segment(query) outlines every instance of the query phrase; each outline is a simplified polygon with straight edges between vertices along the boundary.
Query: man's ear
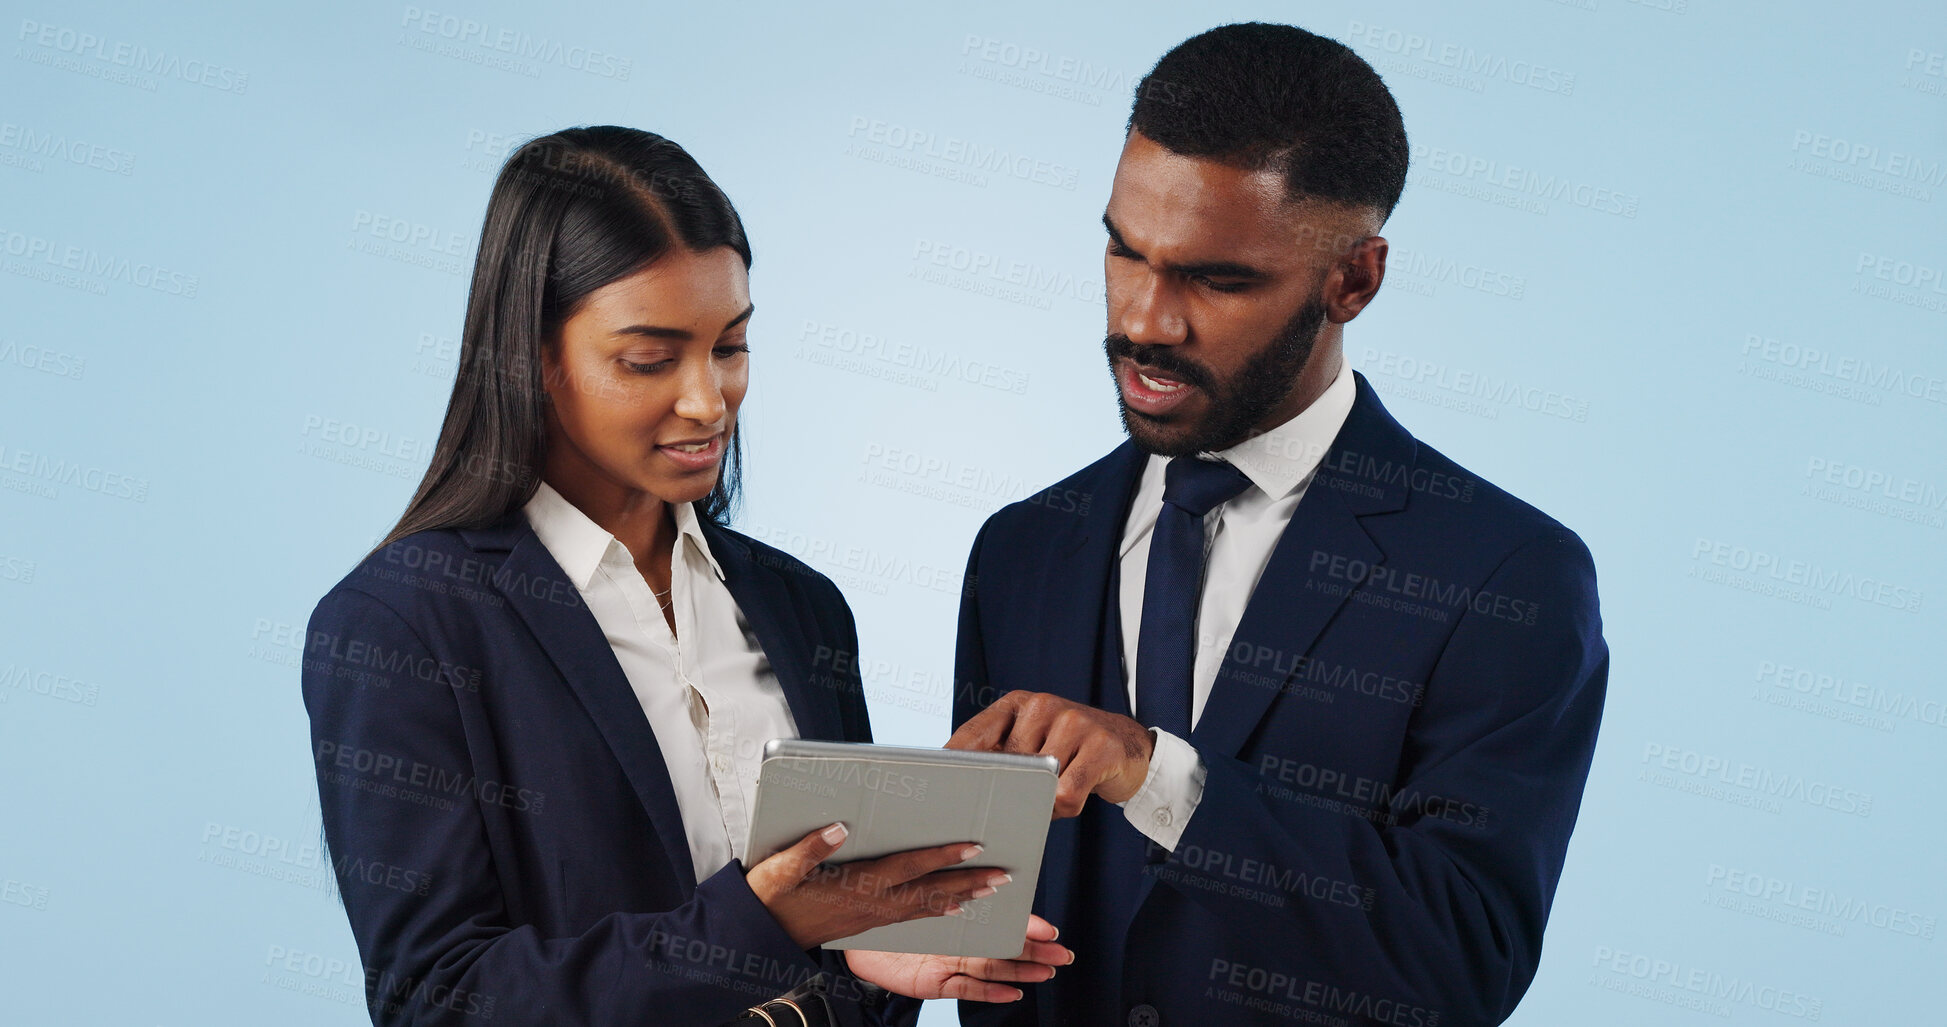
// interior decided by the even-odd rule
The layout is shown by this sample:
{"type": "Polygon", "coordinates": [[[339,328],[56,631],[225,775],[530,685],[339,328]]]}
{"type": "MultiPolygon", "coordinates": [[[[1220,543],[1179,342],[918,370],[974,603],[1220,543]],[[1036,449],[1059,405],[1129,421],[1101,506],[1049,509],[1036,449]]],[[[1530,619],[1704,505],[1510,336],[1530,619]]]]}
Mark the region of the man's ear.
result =
{"type": "Polygon", "coordinates": [[[1383,236],[1369,235],[1355,243],[1334,265],[1327,279],[1324,298],[1328,319],[1334,323],[1345,323],[1355,318],[1376,295],[1383,281],[1389,244],[1383,236]]]}

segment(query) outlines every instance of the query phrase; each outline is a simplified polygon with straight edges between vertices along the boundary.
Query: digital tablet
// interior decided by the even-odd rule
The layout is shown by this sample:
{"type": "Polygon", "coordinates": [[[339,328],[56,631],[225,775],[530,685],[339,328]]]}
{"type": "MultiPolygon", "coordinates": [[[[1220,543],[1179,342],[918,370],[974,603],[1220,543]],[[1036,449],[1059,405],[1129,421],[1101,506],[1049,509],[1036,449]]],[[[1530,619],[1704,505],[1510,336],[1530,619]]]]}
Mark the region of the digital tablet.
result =
{"type": "Polygon", "coordinates": [[[963,901],[960,915],[931,917],[879,927],[823,945],[831,949],[860,949],[1014,959],[1021,954],[1053,806],[1058,766],[1054,757],[783,739],[774,739],[765,746],[746,858],[749,867],[836,821],[846,825],[849,835],[833,862],[844,863],[957,842],[975,842],[986,849],[968,865],[997,868],[1014,878],[988,898],[963,901]]]}

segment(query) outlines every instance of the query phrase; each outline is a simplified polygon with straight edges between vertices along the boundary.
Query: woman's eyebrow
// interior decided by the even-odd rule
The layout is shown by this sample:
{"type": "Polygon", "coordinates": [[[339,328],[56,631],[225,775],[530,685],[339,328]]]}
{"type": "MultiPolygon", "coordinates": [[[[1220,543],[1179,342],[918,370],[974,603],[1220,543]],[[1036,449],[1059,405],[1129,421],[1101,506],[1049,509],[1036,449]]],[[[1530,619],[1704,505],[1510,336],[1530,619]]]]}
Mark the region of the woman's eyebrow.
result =
{"type": "MultiPolygon", "coordinates": [[[[660,338],[687,341],[695,336],[687,329],[652,325],[638,324],[615,329],[613,335],[636,335],[653,338],[660,338]]],[[[726,331],[750,318],[754,312],[754,302],[725,324],[726,331]]]]}

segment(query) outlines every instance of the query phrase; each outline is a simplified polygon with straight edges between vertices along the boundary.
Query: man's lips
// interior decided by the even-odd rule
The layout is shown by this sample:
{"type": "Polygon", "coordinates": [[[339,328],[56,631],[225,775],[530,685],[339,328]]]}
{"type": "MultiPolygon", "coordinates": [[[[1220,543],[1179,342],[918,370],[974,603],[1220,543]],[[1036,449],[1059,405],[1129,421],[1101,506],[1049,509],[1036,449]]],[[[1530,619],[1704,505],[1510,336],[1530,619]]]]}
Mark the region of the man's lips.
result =
{"type": "Polygon", "coordinates": [[[678,442],[657,445],[657,451],[681,468],[692,471],[708,469],[716,465],[722,457],[724,436],[720,434],[706,439],[683,440],[678,442]]]}
{"type": "Polygon", "coordinates": [[[1124,402],[1138,412],[1159,417],[1173,410],[1201,391],[1198,387],[1151,369],[1143,368],[1126,358],[1118,360],[1116,375],[1124,402]]]}

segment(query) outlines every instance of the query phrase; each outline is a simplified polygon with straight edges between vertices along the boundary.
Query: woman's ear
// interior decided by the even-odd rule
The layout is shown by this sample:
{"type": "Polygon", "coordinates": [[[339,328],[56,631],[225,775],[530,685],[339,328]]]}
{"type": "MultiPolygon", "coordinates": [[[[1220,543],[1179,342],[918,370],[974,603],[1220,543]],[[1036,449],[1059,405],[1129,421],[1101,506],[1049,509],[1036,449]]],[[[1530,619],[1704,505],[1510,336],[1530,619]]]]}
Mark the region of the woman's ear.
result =
{"type": "Polygon", "coordinates": [[[554,390],[566,380],[561,364],[561,346],[560,329],[544,333],[539,344],[541,391],[539,398],[541,405],[552,409],[554,401],[554,390]]]}

